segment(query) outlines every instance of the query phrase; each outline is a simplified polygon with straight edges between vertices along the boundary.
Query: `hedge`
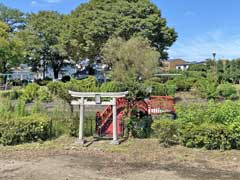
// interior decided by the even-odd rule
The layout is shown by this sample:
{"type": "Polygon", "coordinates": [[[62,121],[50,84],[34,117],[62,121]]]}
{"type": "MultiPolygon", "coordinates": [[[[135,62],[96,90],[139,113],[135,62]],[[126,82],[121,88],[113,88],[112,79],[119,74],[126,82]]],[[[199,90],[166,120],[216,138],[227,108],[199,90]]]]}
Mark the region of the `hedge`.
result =
{"type": "Polygon", "coordinates": [[[219,149],[223,150],[238,149],[240,148],[240,142],[239,137],[236,137],[233,131],[225,125],[214,123],[205,123],[198,126],[192,124],[188,124],[180,130],[180,144],[181,144],[187,147],[194,148],[203,148],[210,150],[219,149]]]}
{"type": "Polygon", "coordinates": [[[13,117],[9,120],[0,120],[0,144],[5,145],[13,145],[41,140],[47,140],[51,135],[51,122],[47,116],[42,115],[38,114],[34,114],[34,115],[23,117],[13,117]]]}
{"type": "Polygon", "coordinates": [[[19,88],[13,88],[12,90],[0,91],[0,97],[3,98],[8,98],[12,100],[16,100],[17,99],[23,94],[23,90],[19,88]]]}
{"type": "Polygon", "coordinates": [[[162,96],[175,96],[176,91],[176,87],[175,85],[163,84],[157,82],[151,81],[145,81],[144,84],[145,87],[147,88],[151,87],[152,90],[151,95],[162,96]]]}
{"type": "Polygon", "coordinates": [[[198,125],[193,123],[189,123],[183,124],[182,122],[170,120],[158,120],[153,123],[152,128],[154,137],[158,138],[160,143],[167,146],[178,144],[191,148],[204,148],[208,150],[223,150],[240,149],[240,137],[239,124],[236,126],[229,126],[221,124],[215,123],[205,123],[198,125]]]}
{"type": "Polygon", "coordinates": [[[195,104],[181,105],[176,107],[177,111],[177,120],[173,121],[165,118],[159,120],[155,120],[152,126],[153,136],[159,139],[160,143],[166,145],[179,144],[187,147],[194,148],[204,148],[209,150],[218,149],[225,150],[236,149],[240,149],[240,111],[239,109],[240,101],[227,101],[219,103],[213,102],[215,101],[211,101],[206,104],[195,104]]]}

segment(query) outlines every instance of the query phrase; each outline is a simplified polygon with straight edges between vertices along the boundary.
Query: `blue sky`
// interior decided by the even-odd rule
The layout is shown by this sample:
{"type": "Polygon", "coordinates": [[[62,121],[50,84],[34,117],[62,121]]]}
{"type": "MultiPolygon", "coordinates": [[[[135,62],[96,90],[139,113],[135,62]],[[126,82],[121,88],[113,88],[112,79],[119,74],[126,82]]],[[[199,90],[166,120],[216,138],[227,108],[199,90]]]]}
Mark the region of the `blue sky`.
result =
{"type": "MultiPolygon", "coordinates": [[[[167,18],[168,25],[175,28],[178,33],[179,37],[175,44],[169,49],[169,54],[170,58],[182,58],[191,61],[199,61],[211,57],[213,52],[217,52],[217,58],[227,58],[231,59],[240,57],[240,15],[239,10],[240,4],[240,0],[152,0],[152,2],[158,5],[162,12],[163,17],[167,18]]],[[[20,9],[25,12],[36,12],[40,10],[55,10],[64,13],[68,13],[82,3],[88,0],[13,0],[0,0],[0,2],[8,6],[20,9]]]]}

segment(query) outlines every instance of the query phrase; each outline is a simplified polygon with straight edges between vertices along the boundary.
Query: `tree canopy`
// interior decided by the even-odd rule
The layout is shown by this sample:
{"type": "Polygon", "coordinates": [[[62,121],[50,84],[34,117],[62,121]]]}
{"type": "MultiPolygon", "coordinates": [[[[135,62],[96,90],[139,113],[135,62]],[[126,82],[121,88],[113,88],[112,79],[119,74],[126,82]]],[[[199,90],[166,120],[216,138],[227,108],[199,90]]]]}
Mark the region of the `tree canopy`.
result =
{"type": "Polygon", "coordinates": [[[23,42],[13,34],[12,34],[9,32],[10,28],[7,24],[1,21],[0,22],[0,73],[5,73],[10,70],[8,69],[12,66],[15,65],[15,66],[19,64],[23,58],[24,53],[23,48],[23,42]]]}
{"type": "Polygon", "coordinates": [[[28,52],[28,56],[29,64],[32,64],[35,68],[42,63],[45,65],[50,65],[54,72],[54,77],[58,79],[58,74],[63,64],[64,59],[68,56],[64,48],[61,44],[60,38],[63,27],[63,15],[56,12],[50,11],[42,11],[36,14],[31,14],[27,19],[27,24],[25,29],[23,32],[19,33],[22,38],[26,40],[26,48],[28,52]]]}
{"type": "Polygon", "coordinates": [[[134,81],[143,80],[152,77],[155,72],[158,65],[160,55],[161,54],[152,47],[151,48],[149,40],[145,39],[141,37],[134,37],[127,41],[121,38],[114,38],[109,40],[103,48],[102,52],[104,59],[103,61],[111,67],[113,71],[113,79],[121,82],[126,81],[130,79],[134,81]]]}
{"type": "Polygon", "coordinates": [[[11,30],[12,31],[23,27],[25,23],[25,14],[19,10],[10,8],[0,3],[0,21],[2,21],[6,23],[10,26],[11,30]]]}
{"type": "Polygon", "coordinates": [[[167,58],[167,54],[166,50],[175,42],[177,35],[174,29],[167,26],[166,19],[162,18],[160,10],[152,3],[148,0],[90,0],[89,2],[81,5],[70,14],[69,35],[71,40],[70,45],[75,49],[74,53],[78,53],[82,58],[86,57],[92,59],[100,54],[100,50],[110,37],[120,37],[127,41],[134,36],[141,36],[148,39],[151,43],[151,45],[157,49],[161,55],[161,58],[167,58]]]}
{"type": "MultiPolygon", "coordinates": [[[[15,42],[15,47],[24,45],[25,58],[25,62],[33,67],[31,68],[36,71],[45,67],[52,67],[54,74],[54,78],[58,78],[58,75],[63,65],[64,59],[79,61],[85,58],[92,60],[99,58],[103,59],[108,62],[110,53],[116,53],[116,57],[112,58],[116,62],[111,62],[112,68],[119,72],[122,69],[116,69],[117,57],[123,62],[117,62],[121,65],[129,63],[130,69],[140,77],[146,77],[153,72],[147,71],[141,66],[145,66],[150,70],[157,60],[167,58],[167,49],[177,40],[177,34],[174,29],[167,26],[166,19],[162,17],[161,12],[158,7],[148,0],[91,0],[86,3],[83,3],[68,15],[63,15],[53,11],[42,11],[30,14],[25,14],[18,10],[9,8],[0,3],[0,21],[7,23],[5,24],[1,23],[2,34],[1,40],[3,41],[2,46],[11,42],[15,42]],[[117,54],[117,48],[121,48],[122,55],[117,54]],[[131,51],[123,47],[126,45],[131,51]],[[19,38],[23,41],[18,42],[19,38]],[[128,55],[123,53],[129,53],[128,55]]],[[[11,55],[6,56],[6,51],[4,51],[5,55],[0,59],[8,59],[11,55]]],[[[18,53],[14,50],[15,57],[18,53]]],[[[14,49],[12,44],[10,48],[14,49]]]]}

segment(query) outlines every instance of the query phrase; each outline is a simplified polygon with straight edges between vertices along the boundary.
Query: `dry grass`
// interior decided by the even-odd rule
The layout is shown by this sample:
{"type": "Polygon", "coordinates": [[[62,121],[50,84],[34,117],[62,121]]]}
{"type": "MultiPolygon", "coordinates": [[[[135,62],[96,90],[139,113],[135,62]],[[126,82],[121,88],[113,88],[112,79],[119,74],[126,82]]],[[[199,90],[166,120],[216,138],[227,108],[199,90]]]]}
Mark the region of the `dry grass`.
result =
{"type": "MultiPolygon", "coordinates": [[[[212,179],[216,176],[228,175],[228,177],[240,177],[240,166],[239,162],[240,158],[240,151],[209,151],[202,149],[191,149],[180,146],[175,146],[168,148],[164,148],[159,144],[157,139],[131,139],[124,142],[119,145],[111,145],[109,141],[96,141],[92,138],[88,138],[88,143],[84,146],[75,144],[75,138],[73,138],[64,136],[51,141],[26,144],[10,147],[0,147],[0,162],[12,160],[15,162],[29,162],[34,163],[38,168],[38,160],[44,164],[48,162],[50,167],[52,161],[58,160],[59,164],[69,162],[71,169],[75,171],[74,167],[78,165],[80,169],[85,166],[85,164],[94,169],[100,169],[106,175],[118,176],[135,172],[144,172],[149,170],[154,171],[165,171],[178,172],[181,176],[186,177],[204,177],[207,179],[212,179]]],[[[228,178],[232,180],[237,178],[228,178]]]]}
{"type": "Polygon", "coordinates": [[[170,164],[175,164],[193,167],[197,168],[201,167],[232,171],[233,170],[240,172],[240,164],[238,163],[240,159],[240,151],[233,150],[231,151],[209,151],[202,149],[193,149],[187,148],[180,146],[175,146],[168,148],[164,148],[159,144],[157,139],[131,139],[124,142],[119,145],[111,145],[109,141],[95,141],[91,138],[88,139],[89,143],[87,145],[83,146],[75,144],[75,138],[64,136],[57,139],[50,141],[19,145],[15,146],[8,146],[6,147],[0,146],[0,157],[19,156],[22,154],[31,155],[36,153],[36,155],[41,154],[42,151],[46,155],[53,152],[60,152],[69,153],[73,151],[78,152],[98,153],[100,152],[106,155],[115,155],[128,160],[128,162],[137,163],[135,162],[170,164]]]}

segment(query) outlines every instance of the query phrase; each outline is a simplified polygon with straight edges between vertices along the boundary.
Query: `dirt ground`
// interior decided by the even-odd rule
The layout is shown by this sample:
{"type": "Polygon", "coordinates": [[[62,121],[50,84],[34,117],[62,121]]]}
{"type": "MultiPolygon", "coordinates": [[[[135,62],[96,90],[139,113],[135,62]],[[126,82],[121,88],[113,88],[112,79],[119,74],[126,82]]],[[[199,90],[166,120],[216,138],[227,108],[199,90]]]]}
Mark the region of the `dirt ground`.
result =
{"type": "Polygon", "coordinates": [[[146,180],[211,180],[225,180],[240,179],[240,152],[236,151],[228,151],[224,152],[218,151],[210,151],[195,149],[190,149],[178,146],[167,148],[161,147],[156,140],[129,140],[118,146],[110,145],[108,141],[94,141],[90,140],[84,147],[74,144],[74,138],[63,137],[59,139],[41,144],[41,143],[28,144],[12,147],[0,147],[0,179],[3,180],[146,180]]]}

